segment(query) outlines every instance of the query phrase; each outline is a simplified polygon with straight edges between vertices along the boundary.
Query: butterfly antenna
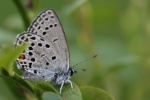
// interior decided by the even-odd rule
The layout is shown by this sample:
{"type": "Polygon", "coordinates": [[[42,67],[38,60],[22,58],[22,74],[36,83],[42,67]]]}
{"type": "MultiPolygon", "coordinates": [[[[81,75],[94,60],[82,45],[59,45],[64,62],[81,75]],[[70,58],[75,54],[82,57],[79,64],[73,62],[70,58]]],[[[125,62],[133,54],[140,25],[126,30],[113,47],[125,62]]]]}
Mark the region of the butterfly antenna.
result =
{"type": "Polygon", "coordinates": [[[97,55],[95,55],[91,57],[80,62],[73,66],[73,68],[82,63],[90,60],[97,57],[97,55]]]}

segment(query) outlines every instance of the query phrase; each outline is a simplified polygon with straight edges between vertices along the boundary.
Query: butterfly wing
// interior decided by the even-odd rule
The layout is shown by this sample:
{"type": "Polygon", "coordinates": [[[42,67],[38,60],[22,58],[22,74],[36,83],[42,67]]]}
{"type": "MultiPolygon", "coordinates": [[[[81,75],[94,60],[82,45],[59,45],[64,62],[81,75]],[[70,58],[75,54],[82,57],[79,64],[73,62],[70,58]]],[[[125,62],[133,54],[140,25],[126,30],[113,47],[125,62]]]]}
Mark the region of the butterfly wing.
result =
{"type": "Polygon", "coordinates": [[[67,71],[69,68],[70,56],[67,44],[66,39],[64,32],[64,31],[60,22],[59,19],[56,14],[52,9],[49,9],[45,11],[38,16],[33,22],[29,28],[27,32],[29,32],[35,34],[36,34],[42,37],[49,43],[54,47],[52,48],[50,48],[55,50],[57,54],[57,57],[61,58],[60,64],[61,62],[61,68],[67,71]]]}
{"type": "MultiPolygon", "coordinates": [[[[24,79],[37,79],[42,80],[40,79],[46,80],[46,79],[54,76],[54,73],[57,73],[56,67],[57,66],[60,66],[60,63],[58,63],[62,60],[60,58],[54,59],[54,54],[57,58],[57,54],[53,49],[49,49],[51,48],[47,46],[51,45],[45,40],[41,37],[36,35],[36,34],[27,33],[23,33],[19,35],[15,43],[15,46],[17,46],[21,45],[26,42],[30,43],[29,44],[28,48],[25,50],[24,51],[16,61],[17,61],[18,68],[23,70],[24,72],[25,70],[25,74],[23,75],[24,79]],[[56,66],[54,66],[55,64],[56,66]]],[[[61,71],[58,67],[59,71],[61,71]]]]}
{"type": "Polygon", "coordinates": [[[20,45],[25,42],[29,42],[29,46],[22,54],[17,60],[17,64],[19,69],[21,69],[25,71],[25,74],[22,76],[26,79],[42,79],[47,80],[48,77],[50,81],[54,76],[56,72],[57,73],[63,71],[67,71],[69,67],[69,52],[66,40],[63,29],[62,30],[61,24],[57,16],[53,10],[49,9],[40,14],[31,25],[28,30],[27,33],[23,33],[18,36],[16,40],[15,45],[16,46],[20,45]]]}

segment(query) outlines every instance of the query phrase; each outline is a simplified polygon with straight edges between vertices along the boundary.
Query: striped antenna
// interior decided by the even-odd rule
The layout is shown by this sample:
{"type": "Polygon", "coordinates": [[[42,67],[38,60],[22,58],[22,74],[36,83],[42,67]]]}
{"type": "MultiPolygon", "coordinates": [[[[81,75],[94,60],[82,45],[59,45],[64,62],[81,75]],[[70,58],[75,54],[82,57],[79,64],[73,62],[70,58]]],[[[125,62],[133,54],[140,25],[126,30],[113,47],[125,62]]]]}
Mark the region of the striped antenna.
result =
{"type": "MultiPolygon", "coordinates": [[[[81,61],[73,66],[72,68],[73,68],[82,63],[90,60],[97,57],[99,55],[95,55],[91,57],[82,61],[81,61]]],[[[82,70],[85,71],[85,69],[82,70]]]]}

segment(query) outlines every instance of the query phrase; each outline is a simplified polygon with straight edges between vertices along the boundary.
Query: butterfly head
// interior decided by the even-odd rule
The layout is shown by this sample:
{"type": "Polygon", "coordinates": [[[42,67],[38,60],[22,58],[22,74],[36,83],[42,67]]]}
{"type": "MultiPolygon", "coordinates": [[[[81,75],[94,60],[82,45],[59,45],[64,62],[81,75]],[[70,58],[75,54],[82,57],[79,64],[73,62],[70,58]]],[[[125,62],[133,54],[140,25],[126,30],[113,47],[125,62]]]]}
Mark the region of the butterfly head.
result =
{"type": "Polygon", "coordinates": [[[69,67],[69,70],[68,70],[71,77],[74,73],[77,73],[77,70],[75,70],[71,67],[69,67]]]}

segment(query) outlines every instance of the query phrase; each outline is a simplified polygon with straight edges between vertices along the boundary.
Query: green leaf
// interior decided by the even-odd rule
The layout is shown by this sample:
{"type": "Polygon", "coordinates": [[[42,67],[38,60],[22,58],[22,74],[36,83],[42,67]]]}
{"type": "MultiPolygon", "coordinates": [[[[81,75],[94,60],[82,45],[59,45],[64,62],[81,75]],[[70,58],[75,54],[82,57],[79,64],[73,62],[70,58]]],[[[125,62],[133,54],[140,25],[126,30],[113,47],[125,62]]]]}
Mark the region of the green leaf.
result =
{"type": "Polygon", "coordinates": [[[27,89],[31,91],[30,92],[34,93],[34,88],[33,84],[32,84],[28,81],[22,79],[18,74],[14,73],[14,75],[10,77],[12,79],[18,83],[23,86],[27,89]]]}
{"type": "Polygon", "coordinates": [[[44,92],[53,92],[59,94],[57,90],[49,83],[43,82],[39,82],[35,85],[34,92],[35,90],[35,94],[37,98],[41,98],[44,92]]]}
{"type": "Polygon", "coordinates": [[[62,96],[63,100],[82,100],[82,95],[79,88],[78,87],[74,82],[72,82],[73,86],[73,92],[70,85],[70,84],[65,85],[62,90],[62,96]]]}
{"type": "Polygon", "coordinates": [[[25,8],[25,7],[20,0],[12,0],[13,2],[16,6],[17,7],[22,19],[23,20],[25,29],[27,29],[30,24],[30,20],[27,12],[25,8]]]}
{"type": "Polygon", "coordinates": [[[114,98],[109,94],[105,91],[99,88],[87,86],[83,86],[81,87],[80,88],[80,89],[82,93],[83,100],[114,100],[114,98]]]}
{"type": "Polygon", "coordinates": [[[4,75],[8,75],[12,76],[14,74],[13,67],[13,63],[17,58],[17,57],[21,56],[20,55],[27,46],[27,44],[23,44],[25,45],[20,46],[15,49],[13,46],[6,49],[1,50],[4,51],[3,54],[4,55],[1,55],[0,59],[0,63],[1,77],[2,75],[6,76],[4,75]]]}
{"type": "Polygon", "coordinates": [[[70,4],[65,8],[64,9],[62,12],[64,13],[61,15],[67,15],[68,16],[69,15],[78,8],[82,6],[83,4],[87,2],[87,0],[76,0],[70,4]]]}
{"type": "Polygon", "coordinates": [[[74,82],[73,85],[74,87],[72,92],[70,85],[70,84],[65,85],[67,84],[65,84],[62,90],[62,94],[61,96],[59,92],[60,86],[61,85],[57,85],[55,88],[51,85],[49,84],[51,83],[42,82],[38,82],[36,86],[35,87],[35,94],[37,98],[41,98],[43,94],[45,94],[47,95],[42,97],[47,98],[49,97],[50,98],[54,97],[52,98],[59,98],[61,100],[61,99],[66,100],[64,99],[71,100],[82,100],[82,95],[78,87],[74,82]],[[57,89],[57,90],[55,89],[56,87],[57,89]],[[50,93],[47,93],[48,91],[50,93]],[[44,93],[45,91],[46,93],[44,93]]]}
{"type": "Polygon", "coordinates": [[[43,99],[46,100],[51,100],[49,99],[54,100],[64,100],[60,97],[62,96],[57,95],[56,93],[50,92],[45,92],[43,95],[43,99]]]}

